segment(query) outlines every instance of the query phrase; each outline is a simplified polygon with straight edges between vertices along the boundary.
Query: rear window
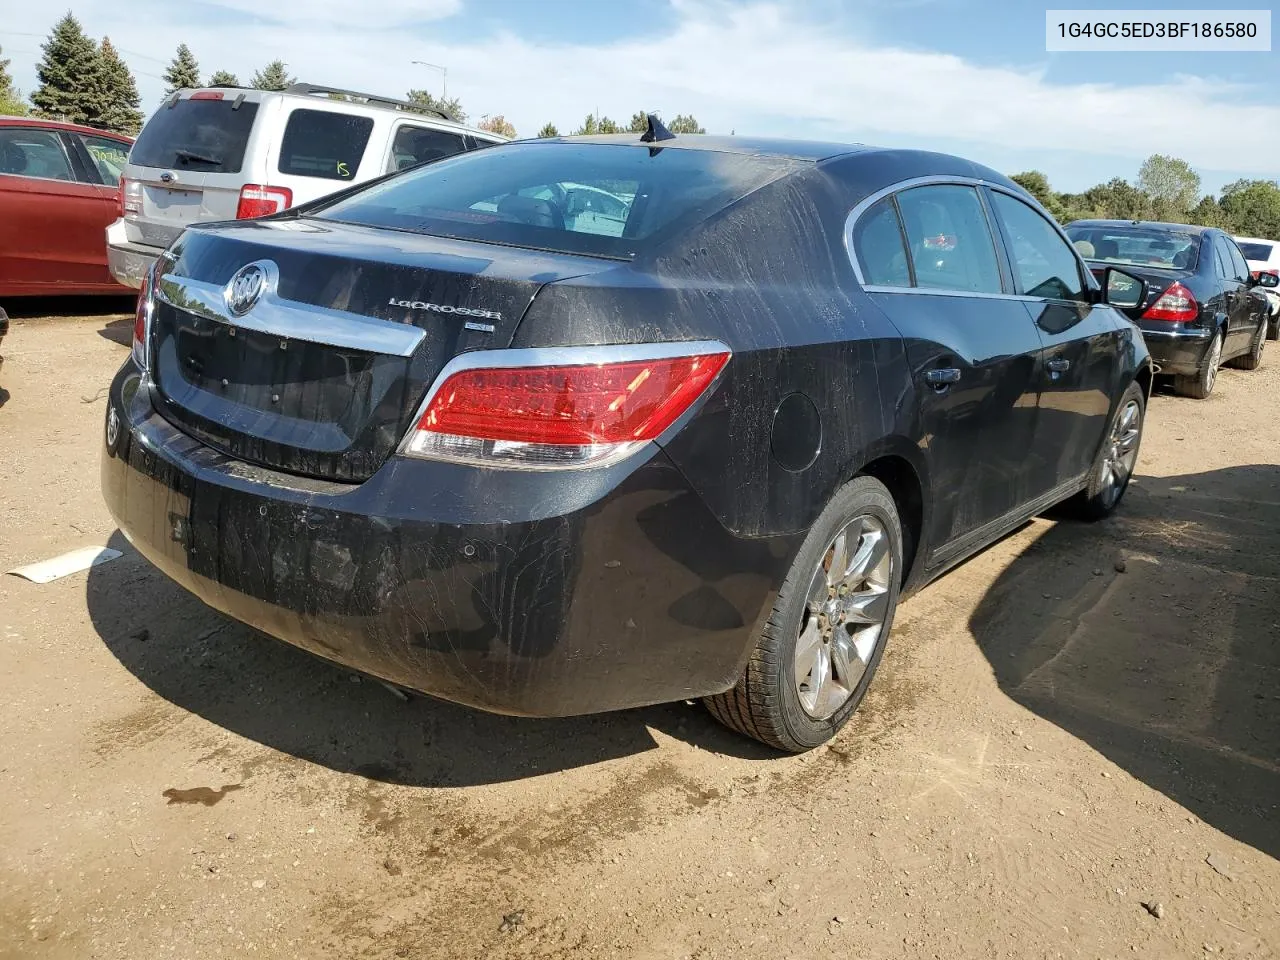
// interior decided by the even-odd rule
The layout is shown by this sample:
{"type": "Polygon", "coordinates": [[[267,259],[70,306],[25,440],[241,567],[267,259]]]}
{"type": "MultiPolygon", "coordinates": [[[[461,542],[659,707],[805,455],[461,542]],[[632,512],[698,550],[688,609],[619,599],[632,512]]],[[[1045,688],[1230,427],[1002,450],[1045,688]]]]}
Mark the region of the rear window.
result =
{"type": "Polygon", "coordinates": [[[1175,231],[1138,228],[1078,226],[1066,227],[1066,233],[1085,260],[1128,266],[1147,266],[1167,269],[1194,270],[1198,262],[1200,234],[1175,231]]]}
{"type": "Polygon", "coordinates": [[[799,162],[698,150],[592,143],[533,143],[510,144],[455,156],[407,172],[320,207],[318,217],[460,239],[471,239],[560,252],[629,259],[662,237],[712,216],[739,198],[799,167],[799,162]]]}
{"type": "Polygon", "coordinates": [[[129,160],[133,165],[174,169],[187,169],[207,173],[237,173],[241,171],[246,146],[258,109],[257,103],[245,102],[233,109],[234,99],[180,99],[172,106],[162,106],[147,123],[130,151],[129,160]]]}
{"type": "Polygon", "coordinates": [[[1265,262],[1269,261],[1272,255],[1274,245],[1263,243],[1236,241],[1247,260],[1265,262]]]}
{"type": "Polygon", "coordinates": [[[318,110],[295,109],[288,119],[282,140],[278,170],[283,174],[338,180],[351,180],[356,175],[373,127],[372,118],[318,110]]]}

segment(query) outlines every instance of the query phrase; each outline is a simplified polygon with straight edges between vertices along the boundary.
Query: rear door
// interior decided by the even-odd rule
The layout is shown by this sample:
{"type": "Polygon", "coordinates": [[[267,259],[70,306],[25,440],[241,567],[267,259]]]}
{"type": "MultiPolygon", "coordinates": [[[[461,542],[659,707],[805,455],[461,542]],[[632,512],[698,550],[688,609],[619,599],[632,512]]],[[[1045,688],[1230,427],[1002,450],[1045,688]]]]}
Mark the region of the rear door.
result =
{"type": "Polygon", "coordinates": [[[1247,262],[1235,241],[1224,235],[1222,239],[1230,257],[1233,275],[1238,285],[1237,301],[1235,305],[1233,321],[1238,321],[1239,330],[1235,348],[1242,354],[1249,352],[1252,347],[1259,326],[1263,324],[1267,315],[1267,305],[1265,297],[1260,290],[1254,290],[1252,283],[1252,276],[1247,262]]]}
{"type": "Polygon", "coordinates": [[[15,292],[61,286],[68,289],[111,282],[106,272],[102,230],[108,205],[114,203],[114,191],[108,191],[84,168],[70,141],[57,129],[23,126],[0,126],[0,254],[0,281],[15,292]]]}
{"type": "Polygon", "coordinates": [[[382,172],[394,172],[423,163],[433,161],[464,152],[469,149],[463,134],[434,128],[411,120],[398,120],[394,125],[382,172]]]}
{"type": "Polygon", "coordinates": [[[929,566],[941,565],[987,537],[997,523],[1026,499],[1025,458],[1033,437],[1041,342],[1034,325],[1000,268],[994,236],[979,189],[969,184],[939,184],[910,188],[879,202],[860,217],[851,237],[866,291],[902,333],[914,379],[920,433],[927,445],[933,501],[930,542],[936,546],[929,566]]]}
{"type": "Polygon", "coordinates": [[[1227,321],[1227,331],[1223,346],[1223,358],[1229,358],[1248,350],[1255,327],[1254,309],[1249,291],[1248,269],[1234,244],[1224,234],[1214,233],[1213,239],[1224,299],[1224,305],[1227,321]]]}
{"type": "Polygon", "coordinates": [[[192,223],[235,218],[242,186],[261,174],[251,169],[251,161],[260,146],[257,128],[263,93],[256,91],[216,90],[199,92],[166,101],[148,121],[131,150],[125,176],[131,183],[126,190],[126,229],[130,242],[165,247],[192,223]]]}
{"type": "Polygon", "coordinates": [[[1083,267],[1068,241],[1051,222],[1021,198],[990,188],[988,194],[1001,230],[1017,290],[1038,330],[1043,344],[1035,438],[1027,452],[1025,498],[1032,499],[1083,477],[1093,463],[1117,391],[1121,360],[1121,317],[1109,306],[1088,303],[1083,267]]]}

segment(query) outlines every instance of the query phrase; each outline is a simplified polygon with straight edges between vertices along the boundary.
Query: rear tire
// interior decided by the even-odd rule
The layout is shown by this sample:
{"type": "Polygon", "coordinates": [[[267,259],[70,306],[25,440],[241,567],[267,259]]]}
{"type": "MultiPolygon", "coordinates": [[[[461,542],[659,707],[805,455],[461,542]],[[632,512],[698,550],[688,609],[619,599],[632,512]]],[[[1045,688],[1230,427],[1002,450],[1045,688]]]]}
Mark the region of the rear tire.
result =
{"type": "Polygon", "coordinates": [[[808,533],[777,596],[771,616],[759,635],[742,677],[730,691],[704,699],[707,709],[724,725],[777,749],[799,753],[827,742],[844,726],[863,698],[881,660],[895,614],[903,575],[903,531],[895,502],[886,487],[873,477],[859,476],[838,490],[808,533]]]}
{"type": "Polygon", "coordinates": [[[1205,399],[1209,397],[1216,383],[1217,369],[1221,361],[1222,335],[1219,331],[1214,334],[1199,371],[1195,375],[1185,376],[1176,376],[1174,380],[1174,388],[1177,393],[1195,399],[1205,399]]]}
{"type": "Polygon", "coordinates": [[[1267,323],[1265,320],[1259,327],[1256,333],[1249,352],[1228,362],[1227,365],[1236,368],[1246,370],[1255,370],[1261,365],[1264,347],[1266,341],[1267,323]]]}
{"type": "Polygon", "coordinates": [[[1091,471],[1087,488],[1069,502],[1073,510],[1081,519],[1091,521],[1100,520],[1114,511],[1126,491],[1136,465],[1145,419],[1145,398],[1140,385],[1136,382],[1129,385],[1116,407],[1091,471]]]}

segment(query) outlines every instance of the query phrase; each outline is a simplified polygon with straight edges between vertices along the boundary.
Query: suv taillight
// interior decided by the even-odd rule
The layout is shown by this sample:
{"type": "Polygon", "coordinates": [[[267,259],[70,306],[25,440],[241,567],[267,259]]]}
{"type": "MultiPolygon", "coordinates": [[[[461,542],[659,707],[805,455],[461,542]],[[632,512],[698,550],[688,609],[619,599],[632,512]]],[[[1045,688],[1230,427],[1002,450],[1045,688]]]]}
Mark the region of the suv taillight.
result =
{"type": "Polygon", "coordinates": [[[155,270],[154,265],[143,272],[142,282],[138,297],[133,330],[132,355],[135,362],[141,370],[146,371],[149,363],[149,338],[151,318],[153,307],[153,274],[155,270]]]}
{"type": "Polygon", "coordinates": [[[716,341],[669,344],[570,348],[546,350],[497,350],[469,353],[442,371],[417,421],[402,443],[401,451],[407,455],[485,465],[530,469],[548,469],[596,466],[616,462],[662,434],[704,394],[731,357],[728,347],[716,341]]]}
{"type": "Polygon", "coordinates": [[[255,184],[245,184],[241,190],[235,219],[251,219],[279,212],[289,207],[292,202],[292,192],[289,188],[279,187],[271,187],[255,184]]]}
{"type": "Polygon", "coordinates": [[[1192,293],[1178,281],[1165,290],[1162,294],[1142,315],[1142,319],[1169,321],[1189,321],[1198,318],[1200,308],[1192,293]]]}
{"type": "Polygon", "coordinates": [[[125,178],[121,178],[119,188],[119,212],[121,217],[142,214],[142,183],[125,178]]]}

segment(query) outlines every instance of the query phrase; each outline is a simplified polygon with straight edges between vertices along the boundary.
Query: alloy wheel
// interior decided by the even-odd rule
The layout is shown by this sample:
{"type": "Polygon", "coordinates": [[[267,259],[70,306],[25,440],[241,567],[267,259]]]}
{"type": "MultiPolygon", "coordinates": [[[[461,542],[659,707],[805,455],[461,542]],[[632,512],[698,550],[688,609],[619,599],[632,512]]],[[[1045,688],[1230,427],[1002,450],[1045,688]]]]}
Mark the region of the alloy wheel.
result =
{"type": "Polygon", "coordinates": [[[795,683],[801,706],[810,717],[819,720],[829,718],[844,705],[855,692],[882,638],[885,618],[889,610],[889,588],[893,571],[891,543],[883,524],[873,516],[863,514],[853,519],[835,535],[813,574],[795,648],[795,683]]]}
{"type": "Polygon", "coordinates": [[[1208,391],[1212,389],[1215,384],[1222,353],[1222,335],[1215,335],[1211,343],[1209,354],[1206,359],[1205,383],[1208,391]]]}
{"type": "Polygon", "coordinates": [[[1138,401],[1131,398],[1118,413],[1114,420],[1104,453],[1102,468],[1102,486],[1107,503],[1111,504],[1119,497],[1133,471],[1136,462],[1142,426],[1142,410],[1138,401]]]}

